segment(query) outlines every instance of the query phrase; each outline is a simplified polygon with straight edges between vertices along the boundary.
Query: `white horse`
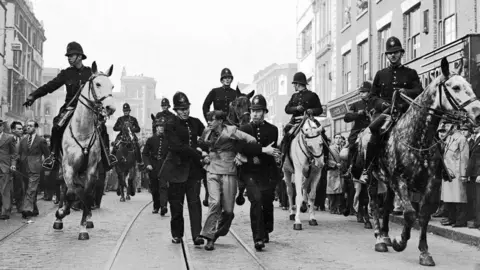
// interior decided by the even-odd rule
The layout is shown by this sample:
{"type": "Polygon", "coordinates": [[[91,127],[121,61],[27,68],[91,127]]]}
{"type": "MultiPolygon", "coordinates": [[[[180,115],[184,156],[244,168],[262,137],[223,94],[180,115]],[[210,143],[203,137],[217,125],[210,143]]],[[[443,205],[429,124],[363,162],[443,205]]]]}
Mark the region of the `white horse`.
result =
{"type": "Polygon", "coordinates": [[[307,201],[309,206],[309,214],[310,216],[309,225],[313,226],[317,226],[318,224],[315,218],[314,206],[314,202],[316,195],[317,186],[321,177],[322,169],[324,165],[323,146],[324,142],[321,135],[323,128],[316,125],[312,118],[306,118],[301,124],[300,131],[291,142],[289,153],[285,159],[283,168],[289,201],[290,220],[295,220],[294,226],[294,230],[302,230],[302,226],[300,216],[300,211],[304,213],[307,211],[307,201]],[[296,214],[294,214],[293,204],[293,198],[292,175],[294,175],[296,192],[296,214]]]}
{"type": "Polygon", "coordinates": [[[63,153],[61,159],[61,168],[67,189],[66,198],[66,203],[56,211],[56,220],[53,226],[54,229],[59,230],[63,229],[63,218],[70,213],[70,208],[77,196],[83,203],[83,213],[80,226],[79,240],[85,240],[90,239],[86,228],[93,228],[93,222],[89,220],[91,217],[91,207],[93,203],[93,193],[94,183],[97,176],[97,166],[101,160],[101,137],[97,128],[100,116],[111,116],[115,111],[114,100],[108,97],[112,96],[113,85],[109,78],[113,70],[113,64],[106,73],[98,72],[95,61],[92,66],[92,75],[80,91],[78,98],[78,104],[69,122],[63,135],[62,146],[63,153]]]}

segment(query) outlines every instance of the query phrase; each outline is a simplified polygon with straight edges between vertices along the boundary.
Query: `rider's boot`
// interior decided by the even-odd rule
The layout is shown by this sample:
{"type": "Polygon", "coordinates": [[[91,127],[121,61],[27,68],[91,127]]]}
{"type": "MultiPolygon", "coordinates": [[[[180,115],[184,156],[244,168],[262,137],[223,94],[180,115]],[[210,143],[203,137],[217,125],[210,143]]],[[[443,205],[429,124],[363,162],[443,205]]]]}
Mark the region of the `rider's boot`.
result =
{"type": "Polygon", "coordinates": [[[58,137],[59,130],[54,127],[53,129],[52,127],[52,132],[50,148],[51,154],[43,161],[42,166],[44,168],[48,170],[52,170],[54,168],[56,161],[56,153],[58,153],[58,147],[59,135],[58,137]]]}
{"type": "Polygon", "coordinates": [[[376,156],[377,152],[377,143],[373,141],[370,141],[367,145],[366,156],[365,160],[365,164],[363,174],[367,174],[368,172],[371,168],[372,163],[376,156]]]}
{"type": "Polygon", "coordinates": [[[140,168],[143,168],[144,164],[143,163],[142,157],[140,151],[140,147],[138,143],[139,142],[135,142],[135,153],[137,161],[138,164],[140,168]]]}
{"type": "Polygon", "coordinates": [[[114,166],[118,163],[118,160],[115,155],[111,154],[110,151],[109,147],[105,147],[105,151],[107,155],[110,165],[111,166],[113,167],[114,166]]]}

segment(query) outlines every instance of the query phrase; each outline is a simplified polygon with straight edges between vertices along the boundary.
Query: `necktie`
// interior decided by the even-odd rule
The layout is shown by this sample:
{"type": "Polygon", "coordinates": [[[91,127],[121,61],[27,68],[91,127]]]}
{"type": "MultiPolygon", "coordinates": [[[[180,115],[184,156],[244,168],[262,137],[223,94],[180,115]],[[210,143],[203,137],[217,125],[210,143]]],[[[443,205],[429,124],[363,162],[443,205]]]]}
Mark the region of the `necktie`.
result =
{"type": "Polygon", "coordinates": [[[28,148],[30,149],[32,142],[32,138],[33,140],[32,135],[29,135],[28,142],[28,148]]]}

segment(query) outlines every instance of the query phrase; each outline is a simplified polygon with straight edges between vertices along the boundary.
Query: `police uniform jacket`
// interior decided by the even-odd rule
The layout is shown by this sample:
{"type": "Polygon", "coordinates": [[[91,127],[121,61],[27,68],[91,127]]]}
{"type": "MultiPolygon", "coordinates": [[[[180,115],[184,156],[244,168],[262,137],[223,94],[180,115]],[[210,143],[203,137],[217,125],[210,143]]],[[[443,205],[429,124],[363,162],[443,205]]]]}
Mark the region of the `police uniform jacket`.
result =
{"type": "Polygon", "coordinates": [[[165,134],[167,141],[169,153],[167,155],[164,163],[159,173],[159,177],[173,183],[182,183],[189,179],[196,179],[200,180],[204,175],[201,162],[201,154],[195,149],[199,146],[197,141],[199,136],[202,134],[205,128],[203,124],[198,118],[190,117],[185,120],[181,119],[177,116],[175,116],[166,123],[165,134]]]}
{"type": "Polygon", "coordinates": [[[205,119],[207,114],[210,110],[211,105],[213,102],[214,110],[219,110],[228,113],[229,109],[229,104],[233,101],[239,96],[239,92],[235,90],[230,87],[222,87],[224,86],[212,89],[207,96],[203,104],[203,112],[205,119]]]}
{"type": "Polygon", "coordinates": [[[240,127],[240,130],[255,137],[258,142],[254,144],[244,143],[238,143],[238,151],[247,155],[247,163],[243,164],[241,171],[243,175],[254,178],[261,190],[265,190],[274,188],[280,179],[280,171],[276,163],[275,158],[264,153],[262,153],[262,147],[265,147],[273,143],[272,147],[277,147],[278,135],[278,128],[264,120],[263,123],[259,124],[250,123],[240,127]],[[253,160],[255,156],[260,160],[260,164],[254,164],[253,160]]]}
{"type": "MultiPolygon", "coordinates": [[[[370,93],[370,97],[374,103],[375,110],[379,112],[383,111],[382,103],[387,102],[391,104],[393,95],[396,89],[403,88],[406,90],[406,95],[413,99],[417,97],[423,90],[419,77],[416,71],[407,67],[402,65],[396,66],[391,66],[388,67],[381,70],[376,73],[370,93]]],[[[408,108],[408,104],[400,98],[397,102],[399,110],[404,113],[408,108]]]]}
{"type": "Polygon", "coordinates": [[[159,171],[165,160],[168,153],[168,142],[165,137],[165,134],[161,134],[159,135],[153,135],[152,137],[148,138],[143,149],[142,154],[143,159],[145,166],[151,165],[153,169],[151,172],[153,175],[157,176],[159,171]]]}
{"type": "MultiPolygon", "coordinates": [[[[90,67],[85,66],[79,69],[75,67],[70,67],[66,69],[60,71],[60,73],[53,79],[30,94],[36,99],[37,99],[55,91],[65,84],[66,90],[65,106],[73,99],[77,92],[81,90],[80,87],[87,82],[92,75],[92,71],[90,67]]],[[[71,106],[76,107],[76,101],[72,102],[71,106]]]]}
{"type": "Polygon", "coordinates": [[[292,118],[302,116],[307,109],[311,109],[314,116],[318,116],[323,113],[323,109],[319,98],[317,94],[307,89],[298,92],[293,94],[290,100],[285,108],[285,113],[292,115],[292,118]],[[303,112],[297,110],[296,106],[300,106],[299,105],[303,106],[304,110],[303,112]]]}
{"type": "Polygon", "coordinates": [[[366,115],[369,110],[368,103],[364,100],[360,100],[350,105],[349,110],[344,117],[344,121],[347,123],[354,122],[348,140],[349,144],[352,145],[356,142],[359,133],[364,129],[369,126],[370,122],[370,118],[366,115]],[[364,111],[364,113],[359,113],[360,109],[364,111]]]}
{"type": "Polygon", "coordinates": [[[130,122],[131,124],[130,130],[132,131],[132,135],[136,138],[136,133],[140,132],[140,128],[137,119],[134,117],[129,115],[127,116],[126,117],[125,115],[118,118],[113,128],[113,130],[119,132],[119,133],[117,136],[117,138],[122,135],[123,135],[123,126],[124,128],[126,122],[130,122]]]}

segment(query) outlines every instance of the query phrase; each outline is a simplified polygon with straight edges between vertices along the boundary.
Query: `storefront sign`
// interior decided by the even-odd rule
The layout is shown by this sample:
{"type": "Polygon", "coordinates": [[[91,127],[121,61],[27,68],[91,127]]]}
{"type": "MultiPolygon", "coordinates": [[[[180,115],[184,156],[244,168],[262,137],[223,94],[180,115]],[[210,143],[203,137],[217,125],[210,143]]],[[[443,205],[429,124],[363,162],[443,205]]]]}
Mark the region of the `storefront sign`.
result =
{"type": "Polygon", "coordinates": [[[331,117],[334,118],[335,118],[342,115],[346,114],[348,110],[346,104],[344,103],[342,103],[338,105],[330,108],[331,117]]]}

